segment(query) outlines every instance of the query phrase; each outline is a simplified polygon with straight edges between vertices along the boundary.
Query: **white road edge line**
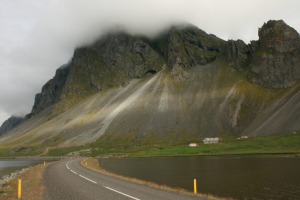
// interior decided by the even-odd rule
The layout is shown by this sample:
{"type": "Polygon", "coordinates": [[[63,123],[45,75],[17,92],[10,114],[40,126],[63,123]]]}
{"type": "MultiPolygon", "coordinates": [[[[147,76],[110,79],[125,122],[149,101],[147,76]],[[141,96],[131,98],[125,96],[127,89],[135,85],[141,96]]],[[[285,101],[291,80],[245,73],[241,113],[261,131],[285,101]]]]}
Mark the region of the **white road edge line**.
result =
{"type": "Polygon", "coordinates": [[[121,192],[108,187],[104,186],[105,188],[120,194],[135,200],[141,200],[139,199],[134,197],[121,192]]]}
{"type": "Polygon", "coordinates": [[[75,171],[71,170],[69,170],[75,174],[77,174],[75,171]]]}
{"type": "Polygon", "coordinates": [[[81,177],[95,184],[96,184],[98,183],[94,181],[81,175],[78,175],[81,177]]]}

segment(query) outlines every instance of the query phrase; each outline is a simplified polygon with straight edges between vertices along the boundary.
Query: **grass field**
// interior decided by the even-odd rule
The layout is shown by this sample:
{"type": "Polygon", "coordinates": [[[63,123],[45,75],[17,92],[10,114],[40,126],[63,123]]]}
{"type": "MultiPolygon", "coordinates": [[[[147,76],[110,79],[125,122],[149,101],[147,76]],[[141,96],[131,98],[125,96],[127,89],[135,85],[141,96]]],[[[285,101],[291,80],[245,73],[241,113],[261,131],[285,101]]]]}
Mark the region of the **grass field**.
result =
{"type": "Polygon", "coordinates": [[[300,133],[296,134],[266,136],[254,137],[244,140],[238,140],[234,138],[224,138],[221,143],[205,145],[198,140],[199,147],[188,147],[188,143],[184,144],[169,145],[155,144],[149,145],[137,144],[133,145],[113,146],[111,143],[109,146],[105,146],[93,144],[79,147],[59,148],[49,151],[48,156],[61,156],[76,151],[83,156],[95,156],[132,157],[143,157],[166,156],[177,156],[200,155],[234,155],[267,154],[291,154],[300,155],[300,133]]]}
{"type": "Polygon", "coordinates": [[[300,154],[300,139],[299,135],[297,136],[283,136],[261,137],[253,138],[246,140],[234,140],[224,141],[219,144],[214,144],[206,145],[202,144],[197,147],[192,148],[187,146],[188,145],[176,146],[163,147],[155,148],[151,148],[147,150],[142,150],[135,152],[127,154],[130,156],[138,157],[161,156],[173,156],[196,155],[228,155],[235,154],[233,155],[248,154],[300,154]]]}
{"type": "Polygon", "coordinates": [[[268,154],[292,154],[300,156],[300,133],[295,134],[290,134],[266,136],[253,137],[243,140],[238,140],[232,137],[222,138],[222,142],[218,144],[212,144],[204,145],[201,140],[193,141],[198,143],[199,147],[187,147],[191,141],[178,142],[172,144],[156,143],[154,139],[152,143],[146,143],[123,144],[117,143],[115,144],[111,142],[107,144],[100,143],[96,143],[80,146],[63,148],[55,147],[50,147],[46,154],[40,154],[44,151],[43,147],[31,147],[31,151],[12,153],[11,149],[0,149],[0,157],[20,157],[31,156],[31,157],[43,155],[44,156],[56,157],[69,155],[74,156],[79,156],[108,157],[144,157],[167,156],[178,156],[201,155],[203,156],[208,155],[235,155],[268,154]]]}

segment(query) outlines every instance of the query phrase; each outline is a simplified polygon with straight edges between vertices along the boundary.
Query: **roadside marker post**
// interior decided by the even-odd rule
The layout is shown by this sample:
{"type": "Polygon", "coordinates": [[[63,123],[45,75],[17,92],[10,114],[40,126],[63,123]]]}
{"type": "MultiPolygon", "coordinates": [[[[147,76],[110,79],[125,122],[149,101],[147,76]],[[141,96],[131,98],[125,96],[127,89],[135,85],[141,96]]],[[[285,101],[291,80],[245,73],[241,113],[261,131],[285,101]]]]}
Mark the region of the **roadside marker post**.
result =
{"type": "Polygon", "coordinates": [[[197,181],[198,180],[194,179],[194,194],[197,194],[197,181]]]}
{"type": "Polygon", "coordinates": [[[45,167],[46,163],[44,160],[44,165],[45,167]]]}
{"type": "Polygon", "coordinates": [[[20,190],[22,190],[22,186],[21,179],[18,179],[18,199],[21,199],[21,195],[22,191],[20,190]]]}

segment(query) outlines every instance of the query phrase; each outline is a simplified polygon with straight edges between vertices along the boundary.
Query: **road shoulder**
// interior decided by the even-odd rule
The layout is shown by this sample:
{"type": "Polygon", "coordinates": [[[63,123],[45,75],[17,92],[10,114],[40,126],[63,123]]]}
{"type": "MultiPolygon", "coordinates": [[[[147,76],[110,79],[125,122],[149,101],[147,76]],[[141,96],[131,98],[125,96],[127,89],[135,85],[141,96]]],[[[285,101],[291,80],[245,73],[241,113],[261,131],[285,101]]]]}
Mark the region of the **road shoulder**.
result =
{"type": "Polygon", "coordinates": [[[30,167],[23,173],[19,174],[10,180],[6,181],[0,188],[0,199],[14,200],[17,199],[18,178],[22,180],[22,199],[28,199],[43,200],[44,198],[44,194],[45,190],[43,176],[45,168],[49,166],[50,164],[51,163],[46,163],[46,165],[42,164],[37,165],[32,167],[30,167]]]}

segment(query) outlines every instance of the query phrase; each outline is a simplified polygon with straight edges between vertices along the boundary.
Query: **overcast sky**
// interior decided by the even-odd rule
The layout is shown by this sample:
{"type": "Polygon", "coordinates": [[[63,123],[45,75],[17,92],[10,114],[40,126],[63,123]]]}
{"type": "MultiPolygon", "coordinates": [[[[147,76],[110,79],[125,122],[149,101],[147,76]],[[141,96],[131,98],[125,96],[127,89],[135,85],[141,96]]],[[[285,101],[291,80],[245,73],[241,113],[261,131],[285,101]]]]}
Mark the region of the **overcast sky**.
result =
{"type": "Polygon", "coordinates": [[[34,95],[40,91],[43,84],[53,77],[57,68],[70,60],[74,50],[77,46],[91,42],[116,25],[124,27],[132,33],[147,34],[151,36],[156,34],[172,23],[190,22],[208,33],[212,33],[223,39],[242,39],[246,42],[258,39],[257,29],[270,19],[281,19],[300,32],[300,0],[195,0],[0,0],[0,70],[0,124],[11,115],[23,115],[30,112],[34,101],[34,95]]]}

